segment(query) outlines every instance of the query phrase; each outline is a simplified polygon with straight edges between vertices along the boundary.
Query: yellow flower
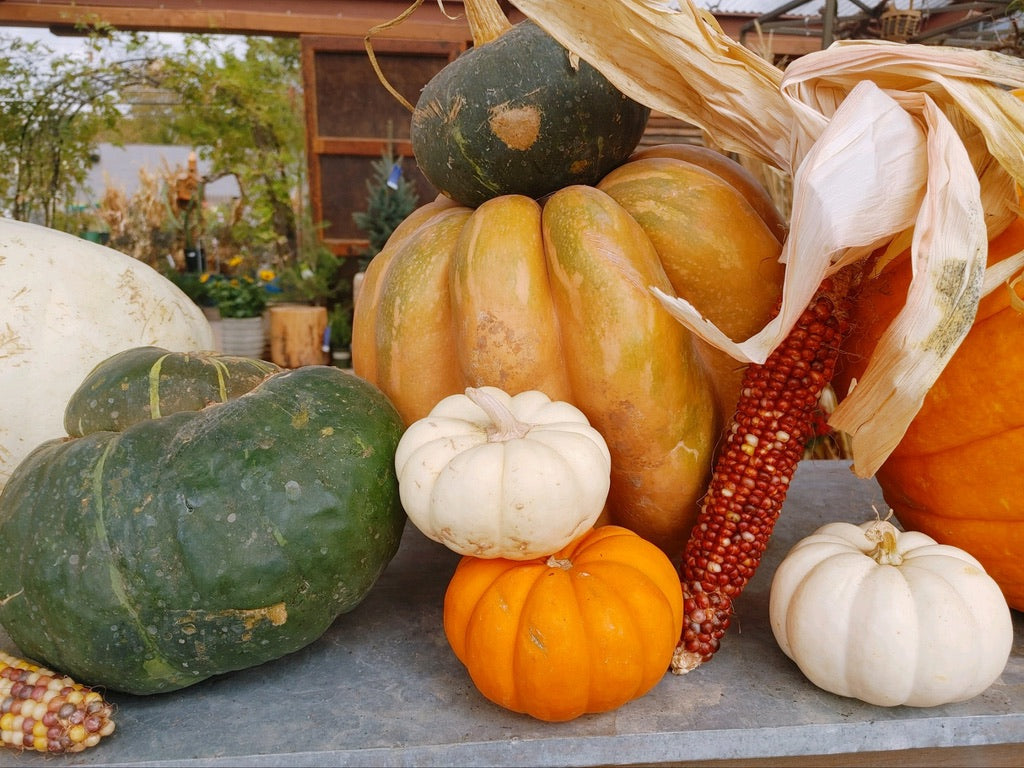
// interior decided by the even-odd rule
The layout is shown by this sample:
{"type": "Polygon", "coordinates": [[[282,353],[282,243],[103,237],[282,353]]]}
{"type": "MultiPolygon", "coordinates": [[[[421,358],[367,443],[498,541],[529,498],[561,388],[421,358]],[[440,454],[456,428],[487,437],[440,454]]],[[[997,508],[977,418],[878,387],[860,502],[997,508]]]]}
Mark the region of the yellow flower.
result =
{"type": "Polygon", "coordinates": [[[206,283],[210,278],[210,272],[202,272],[198,279],[200,283],[206,283]]]}
{"type": "Polygon", "coordinates": [[[258,277],[260,281],[265,282],[270,282],[274,280],[276,276],[274,270],[267,268],[263,268],[258,273],[258,277]]]}
{"type": "Polygon", "coordinates": [[[230,268],[236,267],[243,262],[243,257],[239,255],[236,255],[229,259],[226,265],[230,268]]]}

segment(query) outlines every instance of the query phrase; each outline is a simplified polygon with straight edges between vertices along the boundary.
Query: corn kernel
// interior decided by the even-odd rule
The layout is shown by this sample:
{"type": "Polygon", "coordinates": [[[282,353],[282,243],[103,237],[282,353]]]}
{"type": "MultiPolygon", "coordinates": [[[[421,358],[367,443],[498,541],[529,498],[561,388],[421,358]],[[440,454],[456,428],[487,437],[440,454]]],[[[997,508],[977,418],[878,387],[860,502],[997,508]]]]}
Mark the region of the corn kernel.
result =
{"type": "Polygon", "coordinates": [[[102,737],[110,735],[115,730],[111,706],[104,701],[100,693],[80,685],[70,679],[0,651],[0,743],[15,749],[30,749],[50,753],[77,752],[96,745],[102,737]]]}

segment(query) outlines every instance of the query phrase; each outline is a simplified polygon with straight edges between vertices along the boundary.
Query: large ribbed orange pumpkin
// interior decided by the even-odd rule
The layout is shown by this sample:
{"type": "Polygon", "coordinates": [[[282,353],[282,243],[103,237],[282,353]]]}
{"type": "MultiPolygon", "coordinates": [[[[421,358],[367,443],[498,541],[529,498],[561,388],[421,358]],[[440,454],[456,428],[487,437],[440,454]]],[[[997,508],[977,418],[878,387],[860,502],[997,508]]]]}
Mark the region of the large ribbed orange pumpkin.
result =
{"type": "MultiPolygon", "coordinates": [[[[921,531],[941,542],[954,545],[976,557],[1002,588],[1011,607],[1024,611],[1024,385],[1024,313],[1012,304],[1011,289],[1024,301],[1024,287],[1003,285],[981,301],[973,327],[925,399],[923,406],[897,448],[876,474],[886,499],[904,528],[921,531]]],[[[846,393],[851,378],[859,376],[876,341],[905,300],[910,278],[910,262],[905,253],[864,286],[857,306],[852,333],[844,357],[850,362],[837,380],[837,391],[846,393]]],[[[1019,219],[989,244],[989,265],[1024,249],[1024,219],[1019,219]]]]}
{"type": "Polygon", "coordinates": [[[733,338],[746,338],[765,323],[779,297],[782,277],[779,240],[745,196],[719,174],[674,156],[641,158],[622,165],[594,187],[576,185],[559,190],[540,203],[524,196],[502,196],[471,210],[441,198],[413,212],[369,265],[356,305],[352,341],[354,370],[385,392],[408,424],[425,416],[437,402],[468,387],[495,386],[511,394],[534,389],[577,406],[605,438],[613,460],[607,520],[628,527],[670,552],[684,544],[706,485],[723,420],[735,406],[742,370],[735,361],[698,343],[655,299],[651,286],[688,299],[733,338]]]}
{"type": "Polygon", "coordinates": [[[584,714],[608,711],[646,694],[666,673],[682,627],[682,591],[677,572],[665,554],[632,532],[616,526],[604,526],[590,531],[551,556],[525,561],[464,557],[447,588],[444,605],[444,630],[454,654],[466,667],[477,689],[493,703],[548,721],[565,721],[584,714]]]}

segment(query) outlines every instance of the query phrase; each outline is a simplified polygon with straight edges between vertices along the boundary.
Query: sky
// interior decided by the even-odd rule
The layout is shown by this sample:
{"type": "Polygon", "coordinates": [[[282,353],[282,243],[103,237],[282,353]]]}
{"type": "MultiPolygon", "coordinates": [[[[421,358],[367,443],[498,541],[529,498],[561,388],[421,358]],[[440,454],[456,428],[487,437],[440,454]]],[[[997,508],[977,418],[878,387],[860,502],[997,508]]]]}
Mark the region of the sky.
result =
{"type": "Polygon", "coordinates": [[[53,35],[46,28],[26,27],[0,27],[0,35],[12,37],[21,37],[28,40],[39,40],[59,54],[66,53],[72,53],[81,49],[81,40],[73,37],[66,37],[53,35]]]}
{"type": "MultiPolygon", "coordinates": [[[[72,36],[60,36],[52,34],[46,27],[22,27],[0,26],[0,36],[9,37],[20,37],[26,40],[42,42],[57,55],[71,54],[82,51],[84,47],[83,38],[72,36]]],[[[172,46],[181,40],[182,35],[177,33],[167,33],[147,32],[146,34],[151,40],[164,42],[172,46]]],[[[244,40],[244,36],[222,36],[226,38],[244,40]]]]}
{"type": "MultiPolygon", "coordinates": [[[[0,27],[0,35],[12,37],[20,37],[26,40],[40,41],[59,55],[74,53],[83,50],[83,39],[75,36],[60,36],[52,34],[46,27],[0,27]]],[[[177,36],[164,33],[158,36],[152,35],[161,39],[170,39],[177,36]]]]}

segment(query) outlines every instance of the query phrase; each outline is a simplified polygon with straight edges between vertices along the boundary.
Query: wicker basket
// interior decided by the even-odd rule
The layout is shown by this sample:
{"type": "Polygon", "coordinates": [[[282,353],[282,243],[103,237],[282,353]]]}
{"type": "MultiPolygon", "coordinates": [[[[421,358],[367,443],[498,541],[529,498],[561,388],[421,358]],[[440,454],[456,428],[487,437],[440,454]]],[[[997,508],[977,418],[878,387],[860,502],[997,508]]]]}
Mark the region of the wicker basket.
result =
{"type": "Polygon", "coordinates": [[[912,5],[907,9],[898,9],[892,6],[880,16],[881,28],[881,38],[889,41],[906,42],[917,34],[920,28],[922,16],[921,11],[913,9],[912,5]]]}

